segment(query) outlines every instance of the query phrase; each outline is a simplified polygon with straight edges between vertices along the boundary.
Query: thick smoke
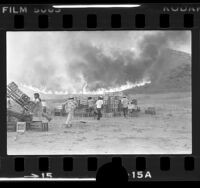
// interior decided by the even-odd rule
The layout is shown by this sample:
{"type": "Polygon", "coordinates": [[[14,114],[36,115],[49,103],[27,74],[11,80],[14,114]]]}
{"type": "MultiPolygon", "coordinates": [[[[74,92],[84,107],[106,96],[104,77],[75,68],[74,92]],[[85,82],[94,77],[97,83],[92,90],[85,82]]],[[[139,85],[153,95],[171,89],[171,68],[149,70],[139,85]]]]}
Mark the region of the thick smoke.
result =
{"type": "Polygon", "coordinates": [[[124,84],[128,81],[133,83],[138,82],[145,78],[147,78],[153,81],[158,79],[163,70],[167,65],[164,64],[165,60],[163,57],[163,51],[173,45],[176,46],[182,45],[189,42],[188,39],[190,35],[186,32],[161,32],[156,35],[149,35],[145,36],[140,42],[138,46],[140,53],[139,57],[135,55],[134,51],[130,50],[123,50],[117,51],[113,49],[110,56],[106,55],[101,47],[92,46],[91,44],[81,43],[73,49],[78,53],[76,54],[81,54],[82,59],[78,61],[75,61],[70,64],[71,76],[77,73],[82,74],[88,84],[88,90],[96,90],[99,88],[103,88],[110,89],[108,88],[118,87],[124,84]]]}
{"type": "MultiPolygon", "coordinates": [[[[114,35],[104,32],[92,32],[56,33],[32,33],[32,38],[30,34],[24,34],[24,42],[20,44],[20,48],[17,44],[12,48],[8,47],[8,80],[14,79],[13,81],[43,89],[47,91],[81,92],[87,82],[87,89],[93,91],[102,88],[108,89],[121,86],[128,82],[135,83],[147,78],[154,82],[154,80],[158,80],[166,66],[165,60],[163,54],[166,49],[171,48],[178,50],[185,46],[190,45],[190,32],[186,31],[153,31],[147,32],[133,31],[131,32],[126,31],[114,35]],[[18,67],[18,70],[13,71],[13,67],[18,67]],[[13,51],[16,55],[11,58],[13,51]]],[[[10,36],[10,41],[8,46],[13,45],[12,36],[16,40],[18,34],[10,36]]]]}
{"type": "Polygon", "coordinates": [[[70,71],[72,78],[74,74],[82,74],[84,78],[88,85],[87,86],[89,90],[96,90],[99,88],[103,88],[107,89],[122,86],[120,85],[126,84],[127,81],[134,82],[132,83],[142,80],[145,72],[145,68],[148,69],[150,65],[149,60],[142,59],[144,60],[140,61],[140,59],[135,59],[134,52],[130,51],[113,51],[113,56],[108,56],[103,53],[102,49],[88,44],[80,44],[76,51],[82,54],[82,60],[76,61],[70,64],[70,71]]]}

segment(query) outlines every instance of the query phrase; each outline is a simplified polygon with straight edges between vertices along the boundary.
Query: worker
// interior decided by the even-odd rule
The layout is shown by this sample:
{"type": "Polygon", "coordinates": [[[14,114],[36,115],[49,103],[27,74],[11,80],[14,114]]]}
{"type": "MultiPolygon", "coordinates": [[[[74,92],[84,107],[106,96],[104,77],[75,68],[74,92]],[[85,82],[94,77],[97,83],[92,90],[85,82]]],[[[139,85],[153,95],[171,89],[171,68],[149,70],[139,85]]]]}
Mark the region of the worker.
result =
{"type": "Polygon", "coordinates": [[[124,117],[126,117],[128,112],[128,105],[129,101],[127,97],[125,95],[121,100],[121,101],[123,112],[124,117]]]}
{"type": "Polygon", "coordinates": [[[137,112],[141,110],[140,109],[138,106],[137,100],[135,99],[133,99],[132,102],[134,106],[133,107],[133,111],[137,112]]]}
{"type": "Polygon", "coordinates": [[[97,116],[97,120],[101,120],[100,119],[102,116],[101,109],[102,111],[103,103],[103,97],[99,96],[101,97],[98,97],[98,101],[97,99],[96,104],[97,116]]]}
{"type": "Polygon", "coordinates": [[[70,97],[67,101],[65,105],[65,110],[68,114],[67,119],[65,123],[65,127],[67,128],[72,127],[72,121],[74,118],[74,112],[77,106],[77,104],[75,100],[74,101],[74,97],[70,97]]]}
{"type": "Polygon", "coordinates": [[[130,115],[132,112],[133,114],[134,104],[131,100],[128,105],[128,114],[130,115]]]}
{"type": "Polygon", "coordinates": [[[33,114],[34,116],[39,118],[40,121],[42,121],[42,117],[44,117],[49,121],[50,121],[53,119],[50,117],[45,113],[43,111],[42,101],[40,97],[39,93],[34,93],[34,99],[35,107],[33,109],[33,114]]]}
{"type": "Polygon", "coordinates": [[[36,118],[37,117],[41,118],[42,116],[42,106],[41,99],[39,93],[34,93],[34,101],[35,105],[33,109],[33,114],[36,118]]]}
{"type": "Polygon", "coordinates": [[[94,111],[94,101],[92,97],[88,97],[88,111],[90,117],[94,111]]]}

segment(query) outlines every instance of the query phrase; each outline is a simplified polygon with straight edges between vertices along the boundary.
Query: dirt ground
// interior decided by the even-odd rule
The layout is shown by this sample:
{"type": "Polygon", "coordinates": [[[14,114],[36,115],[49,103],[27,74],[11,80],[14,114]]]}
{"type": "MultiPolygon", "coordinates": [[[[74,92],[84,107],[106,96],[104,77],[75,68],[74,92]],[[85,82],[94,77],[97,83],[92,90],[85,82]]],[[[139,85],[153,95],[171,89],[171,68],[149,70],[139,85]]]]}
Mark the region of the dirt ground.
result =
{"type": "Polygon", "coordinates": [[[188,154],[192,152],[192,135],[191,112],[191,95],[189,92],[185,93],[148,94],[139,94],[134,96],[138,99],[138,105],[141,107],[141,111],[138,117],[131,117],[127,118],[121,117],[107,118],[103,117],[99,122],[93,118],[76,118],[72,128],[64,128],[63,125],[67,117],[54,117],[49,126],[49,132],[32,131],[28,131],[23,134],[16,137],[17,133],[11,132],[7,132],[7,153],[10,155],[33,155],[70,154],[188,154]],[[144,110],[150,106],[156,107],[156,115],[149,115],[144,113],[144,110]],[[87,122],[85,123],[80,123],[81,119],[87,122]]]}

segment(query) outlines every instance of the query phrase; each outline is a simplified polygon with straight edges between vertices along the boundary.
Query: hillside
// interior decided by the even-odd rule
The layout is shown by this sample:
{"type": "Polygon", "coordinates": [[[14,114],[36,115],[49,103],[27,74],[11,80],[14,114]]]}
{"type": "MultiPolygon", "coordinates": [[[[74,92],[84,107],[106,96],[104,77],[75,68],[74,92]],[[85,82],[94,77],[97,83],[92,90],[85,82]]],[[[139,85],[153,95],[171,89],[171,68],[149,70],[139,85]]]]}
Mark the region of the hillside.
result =
{"type": "Polygon", "coordinates": [[[190,91],[191,89],[191,57],[190,55],[186,53],[168,49],[163,52],[162,58],[163,57],[164,62],[162,62],[164,65],[159,74],[161,75],[153,82],[152,80],[152,83],[138,88],[134,88],[124,91],[124,93],[156,93],[171,92],[175,92],[190,91]]]}

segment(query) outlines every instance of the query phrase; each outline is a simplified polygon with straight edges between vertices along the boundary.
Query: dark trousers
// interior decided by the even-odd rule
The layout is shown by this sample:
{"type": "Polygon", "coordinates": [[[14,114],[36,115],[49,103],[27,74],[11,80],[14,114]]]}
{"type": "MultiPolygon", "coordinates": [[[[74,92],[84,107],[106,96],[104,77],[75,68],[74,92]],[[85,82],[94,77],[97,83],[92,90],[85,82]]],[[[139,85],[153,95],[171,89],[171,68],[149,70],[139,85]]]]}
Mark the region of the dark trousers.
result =
{"type": "Polygon", "coordinates": [[[125,118],[128,112],[128,107],[124,108],[123,109],[123,114],[125,118]]]}
{"type": "Polygon", "coordinates": [[[101,108],[97,108],[97,120],[100,120],[101,116],[102,118],[101,108]]]}

